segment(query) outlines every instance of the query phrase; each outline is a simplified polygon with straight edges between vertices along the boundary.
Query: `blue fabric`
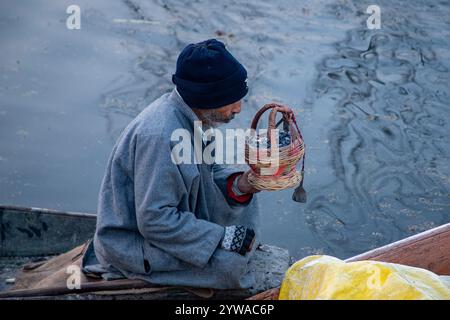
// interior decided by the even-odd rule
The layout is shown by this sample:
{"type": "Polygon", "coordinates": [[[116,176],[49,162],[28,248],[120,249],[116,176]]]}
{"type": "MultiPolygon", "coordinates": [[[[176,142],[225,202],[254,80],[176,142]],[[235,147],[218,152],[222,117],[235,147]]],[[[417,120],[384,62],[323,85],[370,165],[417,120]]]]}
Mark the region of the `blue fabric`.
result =
{"type": "Polygon", "coordinates": [[[237,61],[225,47],[223,43],[215,39],[210,39],[199,43],[188,45],[180,54],[177,60],[176,72],[172,77],[172,81],[177,87],[178,92],[186,103],[192,108],[218,108],[239,101],[248,93],[247,78],[247,72],[243,65],[237,61]]]}
{"type": "Polygon", "coordinates": [[[247,288],[254,284],[254,275],[246,268],[254,250],[245,256],[219,248],[219,244],[224,234],[224,226],[243,225],[254,229],[258,240],[259,230],[259,215],[256,194],[247,205],[237,204],[227,196],[226,181],[230,175],[241,170],[214,164],[174,164],[171,159],[171,149],[178,141],[172,143],[170,136],[175,129],[184,128],[193,134],[193,122],[199,119],[174,90],[159,98],[138,115],[124,130],[115,145],[108,161],[99,196],[97,225],[94,241],[95,255],[101,265],[112,272],[119,271],[128,278],[142,279],[155,284],[216,288],[220,289],[247,288]],[[143,263],[148,260],[148,271],[143,263]]]}

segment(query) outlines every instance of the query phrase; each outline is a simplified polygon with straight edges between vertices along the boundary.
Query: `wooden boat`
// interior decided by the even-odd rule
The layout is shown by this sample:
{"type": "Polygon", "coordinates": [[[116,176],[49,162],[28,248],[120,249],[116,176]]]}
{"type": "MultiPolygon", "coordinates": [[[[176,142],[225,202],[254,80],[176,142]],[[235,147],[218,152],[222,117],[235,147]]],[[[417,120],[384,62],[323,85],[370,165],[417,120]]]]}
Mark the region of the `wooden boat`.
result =
{"type": "MultiPolygon", "coordinates": [[[[251,267],[256,274],[257,284],[254,288],[243,290],[220,290],[212,293],[204,290],[191,290],[187,288],[165,288],[168,290],[160,290],[141,281],[129,282],[112,282],[102,286],[88,286],[74,293],[55,290],[20,291],[10,296],[6,290],[12,285],[5,284],[5,280],[14,276],[24,263],[37,259],[66,252],[92,238],[95,229],[96,215],[87,213],[67,212],[46,209],[9,206],[0,206],[0,298],[79,299],[185,299],[198,298],[267,300],[277,299],[283,275],[292,262],[287,250],[271,246],[264,246],[258,249],[251,267]]],[[[441,275],[450,275],[450,223],[347,259],[346,261],[374,260],[404,264],[427,269],[441,275]]]]}

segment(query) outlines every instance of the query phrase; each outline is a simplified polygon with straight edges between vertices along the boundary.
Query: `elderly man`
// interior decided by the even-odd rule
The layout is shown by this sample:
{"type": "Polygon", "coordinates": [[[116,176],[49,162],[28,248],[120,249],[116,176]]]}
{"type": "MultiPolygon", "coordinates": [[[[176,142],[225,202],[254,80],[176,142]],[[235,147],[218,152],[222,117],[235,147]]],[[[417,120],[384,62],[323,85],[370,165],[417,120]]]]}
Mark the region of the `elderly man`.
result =
{"type": "Polygon", "coordinates": [[[145,280],[155,284],[205,287],[222,289],[251,287],[254,283],[254,276],[248,269],[248,263],[257,245],[258,224],[259,216],[253,193],[258,192],[248,184],[247,173],[215,164],[175,163],[170,153],[176,142],[170,140],[174,130],[182,128],[189,131],[193,141],[196,121],[202,121],[204,128],[213,127],[230,121],[241,109],[241,100],[248,92],[246,70],[227,50],[222,42],[213,39],[188,46],[178,56],[176,72],[171,79],[176,86],[172,92],[163,95],[141,112],[124,130],[113,148],[102,184],[99,198],[97,227],[93,243],[95,255],[101,265],[108,273],[145,280]]]}

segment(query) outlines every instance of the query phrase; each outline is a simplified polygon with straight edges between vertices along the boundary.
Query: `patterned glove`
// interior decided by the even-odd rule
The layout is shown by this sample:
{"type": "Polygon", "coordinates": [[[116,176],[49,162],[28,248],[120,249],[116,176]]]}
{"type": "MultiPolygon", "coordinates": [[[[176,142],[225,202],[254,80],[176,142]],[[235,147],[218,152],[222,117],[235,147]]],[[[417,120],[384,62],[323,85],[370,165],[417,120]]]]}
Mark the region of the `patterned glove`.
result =
{"type": "Polygon", "coordinates": [[[229,251],[233,251],[238,253],[244,255],[252,249],[253,244],[255,240],[255,232],[251,229],[244,226],[238,225],[229,226],[225,227],[225,234],[220,244],[221,248],[229,251]]]}

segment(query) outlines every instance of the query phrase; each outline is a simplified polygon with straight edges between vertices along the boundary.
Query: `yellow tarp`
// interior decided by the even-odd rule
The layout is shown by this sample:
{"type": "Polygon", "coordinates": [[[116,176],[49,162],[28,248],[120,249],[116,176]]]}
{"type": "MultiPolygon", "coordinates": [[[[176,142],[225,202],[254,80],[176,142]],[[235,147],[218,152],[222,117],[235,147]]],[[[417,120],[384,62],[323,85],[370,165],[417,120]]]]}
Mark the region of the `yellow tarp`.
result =
{"type": "Polygon", "coordinates": [[[450,288],[448,282],[441,277],[427,270],[396,264],[373,261],[346,262],[330,256],[309,256],[293,264],[286,272],[281,288],[279,298],[281,300],[335,299],[378,299],[382,300],[391,299],[405,300],[410,299],[450,299],[450,288]]]}

